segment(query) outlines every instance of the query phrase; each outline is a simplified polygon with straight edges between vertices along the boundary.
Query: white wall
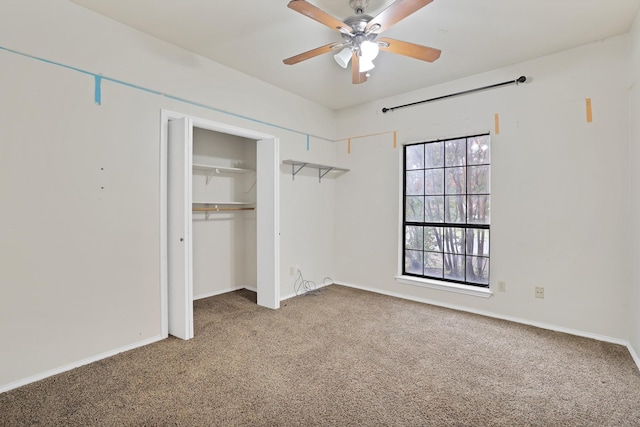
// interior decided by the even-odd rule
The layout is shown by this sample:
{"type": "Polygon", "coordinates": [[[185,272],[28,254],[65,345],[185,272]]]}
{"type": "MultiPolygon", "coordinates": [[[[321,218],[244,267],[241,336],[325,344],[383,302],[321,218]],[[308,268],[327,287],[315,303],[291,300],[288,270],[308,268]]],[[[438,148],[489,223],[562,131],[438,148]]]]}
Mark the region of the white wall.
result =
{"type": "Polygon", "coordinates": [[[631,323],[631,332],[630,341],[637,358],[640,353],[640,263],[636,260],[640,259],[640,225],[638,221],[640,214],[640,95],[640,88],[638,84],[640,80],[640,13],[636,18],[629,36],[630,40],[629,103],[629,110],[630,123],[629,132],[630,146],[631,198],[632,203],[631,224],[632,258],[630,264],[632,271],[632,293],[630,301],[630,309],[632,314],[631,323]]]}
{"type": "MultiPolygon", "coordinates": [[[[160,110],[165,109],[278,136],[282,157],[309,156],[334,161],[333,143],[312,137],[311,152],[306,152],[306,133],[332,139],[335,135],[335,112],[135,31],[64,0],[0,1],[0,208],[0,338],[0,391],[105,355],[161,338],[160,290],[160,110]],[[102,81],[102,106],[94,104],[94,77],[59,64],[102,75],[209,106],[204,108],[107,80],[102,81]],[[21,56],[8,48],[37,58],[21,56]]],[[[283,203],[295,207],[295,216],[283,215],[281,226],[282,295],[293,294],[293,283],[288,276],[288,266],[299,261],[295,239],[314,243],[305,248],[304,256],[319,263],[317,269],[331,271],[331,238],[320,230],[333,230],[333,218],[317,214],[333,208],[331,194],[319,199],[303,194],[306,188],[321,191],[300,179],[294,188],[284,172],[280,191],[283,203]],[[299,218],[313,218],[313,229],[307,227],[299,218]]]]}
{"type": "Polygon", "coordinates": [[[630,282],[629,196],[627,72],[628,66],[628,39],[622,36],[501,69],[338,112],[338,137],[343,138],[398,130],[398,149],[393,149],[393,134],[351,140],[351,154],[347,154],[346,141],[337,145],[337,163],[352,170],[337,182],[336,259],[337,281],[380,291],[525,321],[618,340],[628,340],[630,282]],[[488,299],[397,283],[398,261],[400,170],[401,144],[471,134],[492,131],[492,170],[491,285],[495,295],[488,299]],[[522,74],[532,78],[528,84],[497,89],[382,114],[380,109],[514,79],[522,74]],[[585,98],[592,98],[594,122],[586,123],[585,98]],[[534,299],[535,286],[545,287],[545,299],[534,299]],[[497,281],[507,281],[507,292],[495,292],[497,281]],[[494,133],[494,113],[500,114],[500,134],[494,133]]]}
{"type": "MultiPolygon", "coordinates": [[[[333,231],[335,227],[336,211],[341,208],[335,204],[335,189],[341,179],[330,174],[319,182],[318,170],[306,168],[301,171],[292,180],[292,169],[290,165],[281,165],[280,183],[282,191],[280,196],[281,224],[287,226],[287,232],[281,232],[281,281],[285,287],[281,293],[283,297],[295,296],[293,286],[296,279],[295,266],[299,267],[305,280],[314,281],[319,287],[326,277],[334,278],[334,259],[335,237],[333,231]]],[[[306,145],[300,146],[291,145],[281,150],[281,158],[330,165],[335,165],[335,145],[310,140],[310,151],[306,151],[306,145]]]]}

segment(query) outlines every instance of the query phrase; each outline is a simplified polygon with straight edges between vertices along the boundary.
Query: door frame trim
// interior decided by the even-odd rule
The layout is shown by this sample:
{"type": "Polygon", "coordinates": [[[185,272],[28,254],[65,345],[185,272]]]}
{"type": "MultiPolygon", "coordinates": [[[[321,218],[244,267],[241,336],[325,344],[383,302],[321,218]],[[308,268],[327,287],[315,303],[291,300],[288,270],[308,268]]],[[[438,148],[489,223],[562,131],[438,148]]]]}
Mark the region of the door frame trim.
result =
{"type": "Polygon", "coordinates": [[[160,283],[161,333],[162,337],[168,337],[168,233],[167,229],[168,153],[168,122],[173,119],[188,118],[192,121],[192,126],[195,127],[256,140],[257,150],[257,179],[260,184],[257,188],[257,245],[258,259],[257,272],[258,304],[273,309],[280,308],[280,282],[279,213],[279,139],[273,135],[193,116],[183,113],[161,109],[160,144],[160,263],[160,283]]]}

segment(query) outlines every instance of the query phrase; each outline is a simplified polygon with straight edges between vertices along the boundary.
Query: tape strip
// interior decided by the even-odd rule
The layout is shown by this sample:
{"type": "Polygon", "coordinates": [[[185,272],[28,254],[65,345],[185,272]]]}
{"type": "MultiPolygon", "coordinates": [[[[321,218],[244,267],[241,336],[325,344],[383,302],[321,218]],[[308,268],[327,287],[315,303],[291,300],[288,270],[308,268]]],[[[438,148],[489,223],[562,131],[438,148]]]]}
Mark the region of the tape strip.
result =
{"type": "Polygon", "coordinates": [[[95,75],[95,77],[94,100],[97,105],[101,105],[101,85],[102,77],[98,75],[95,75]]]}
{"type": "MultiPolygon", "coordinates": [[[[106,76],[101,76],[89,71],[61,63],[49,60],[2,46],[0,46],[0,50],[52,65],[75,71],[87,75],[93,76],[98,81],[106,80],[110,82],[148,93],[165,97],[165,98],[202,108],[259,124],[306,136],[306,132],[279,125],[250,117],[191,100],[177,96],[165,93],[149,88],[130,83],[106,76]]],[[[336,142],[336,140],[313,134],[314,138],[330,142],[336,142]]]]}
{"type": "Polygon", "coordinates": [[[306,139],[306,147],[307,151],[310,151],[310,136],[311,135],[307,134],[306,139]]]}
{"type": "Polygon", "coordinates": [[[393,134],[393,145],[394,149],[397,148],[397,131],[394,131],[393,134]]]}
{"type": "Polygon", "coordinates": [[[498,135],[500,132],[500,121],[499,114],[497,113],[495,113],[494,118],[494,134],[498,135]]]}
{"type": "Polygon", "coordinates": [[[348,154],[351,154],[351,139],[348,139],[347,142],[348,143],[347,146],[347,150],[348,154]]]}
{"type": "Polygon", "coordinates": [[[586,119],[588,123],[591,123],[593,121],[592,108],[592,102],[591,98],[586,98],[586,119]]]}

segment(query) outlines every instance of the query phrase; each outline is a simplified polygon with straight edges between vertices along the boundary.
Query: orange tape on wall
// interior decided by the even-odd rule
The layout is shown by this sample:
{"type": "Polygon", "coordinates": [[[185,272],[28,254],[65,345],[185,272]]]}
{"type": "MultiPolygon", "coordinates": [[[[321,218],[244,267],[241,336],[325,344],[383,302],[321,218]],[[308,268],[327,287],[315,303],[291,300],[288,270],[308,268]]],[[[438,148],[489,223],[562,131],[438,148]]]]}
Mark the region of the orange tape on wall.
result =
{"type": "Polygon", "coordinates": [[[351,154],[351,139],[348,139],[347,141],[348,143],[347,148],[348,154],[351,154]]]}
{"type": "Polygon", "coordinates": [[[593,121],[592,108],[592,102],[591,98],[586,98],[586,119],[588,123],[591,123],[593,121]]]}
{"type": "Polygon", "coordinates": [[[500,133],[500,123],[499,114],[497,113],[495,113],[494,118],[494,134],[496,134],[496,135],[500,133]]]}

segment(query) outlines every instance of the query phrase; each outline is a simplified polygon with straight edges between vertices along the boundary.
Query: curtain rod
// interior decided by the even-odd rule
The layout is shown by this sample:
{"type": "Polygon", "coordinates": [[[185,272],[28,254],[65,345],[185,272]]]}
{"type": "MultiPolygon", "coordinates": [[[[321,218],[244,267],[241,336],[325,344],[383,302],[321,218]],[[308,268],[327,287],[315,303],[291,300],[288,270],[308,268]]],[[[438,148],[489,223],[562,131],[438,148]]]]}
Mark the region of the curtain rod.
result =
{"type": "Polygon", "coordinates": [[[526,80],[526,76],[521,76],[514,80],[504,82],[482,87],[468,90],[447,95],[406,104],[388,108],[383,108],[382,111],[384,113],[398,109],[425,103],[444,99],[448,98],[472,93],[480,91],[499,87],[507,85],[524,83],[526,80]]]}

